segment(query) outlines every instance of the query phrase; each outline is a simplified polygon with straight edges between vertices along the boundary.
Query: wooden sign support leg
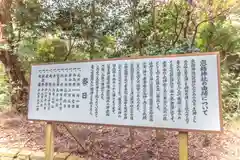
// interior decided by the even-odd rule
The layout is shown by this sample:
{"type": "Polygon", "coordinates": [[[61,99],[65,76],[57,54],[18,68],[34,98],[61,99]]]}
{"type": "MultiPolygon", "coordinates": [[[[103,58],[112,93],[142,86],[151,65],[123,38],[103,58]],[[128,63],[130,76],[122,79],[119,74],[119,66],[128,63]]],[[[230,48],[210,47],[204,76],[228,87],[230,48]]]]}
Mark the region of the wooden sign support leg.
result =
{"type": "Polygon", "coordinates": [[[186,132],[179,132],[178,139],[179,137],[179,160],[188,160],[188,133],[186,132]]]}
{"type": "Polygon", "coordinates": [[[45,143],[46,147],[45,156],[45,160],[53,160],[54,156],[54,130],[53,123],[47,123],[45,137],[45,143]]]}

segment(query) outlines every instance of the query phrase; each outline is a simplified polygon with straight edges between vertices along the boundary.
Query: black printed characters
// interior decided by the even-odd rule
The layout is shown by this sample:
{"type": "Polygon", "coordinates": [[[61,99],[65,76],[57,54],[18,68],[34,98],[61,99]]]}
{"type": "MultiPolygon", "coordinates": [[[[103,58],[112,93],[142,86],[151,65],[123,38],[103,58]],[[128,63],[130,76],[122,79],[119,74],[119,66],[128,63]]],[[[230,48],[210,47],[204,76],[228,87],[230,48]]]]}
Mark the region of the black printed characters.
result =
{"type": "Polygon", "coordinates": [[[88,84],[88,80],[89,82],[88,78],[83,78],[82,81],[83,86],[89,85],[88,84]]]}
{"type": "Polygon", "coordinates": [[[207,62],[206,60],[201,60],[200,64],[201,80],[201,94],[202,104],[202,108],[204,115],[207,115],[208,113],[208,77],[207,62]]]}

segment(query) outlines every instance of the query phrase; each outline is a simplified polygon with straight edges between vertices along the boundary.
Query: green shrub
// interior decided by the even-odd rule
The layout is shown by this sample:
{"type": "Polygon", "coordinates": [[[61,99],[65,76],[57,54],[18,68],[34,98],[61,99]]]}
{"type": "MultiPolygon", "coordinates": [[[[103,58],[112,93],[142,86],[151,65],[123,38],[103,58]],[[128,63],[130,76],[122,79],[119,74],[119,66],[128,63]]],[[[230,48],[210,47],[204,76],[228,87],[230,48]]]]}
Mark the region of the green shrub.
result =
{"type": "Polygon", "coordinates": [[[236,119],[234,118],[239,118],[240,114],[240,78],[239,74],[232,72],[228,72],[223,69],[222,68],[221,83],[222,95],[223,113],[224,119],[229,120],[236,119]]]}

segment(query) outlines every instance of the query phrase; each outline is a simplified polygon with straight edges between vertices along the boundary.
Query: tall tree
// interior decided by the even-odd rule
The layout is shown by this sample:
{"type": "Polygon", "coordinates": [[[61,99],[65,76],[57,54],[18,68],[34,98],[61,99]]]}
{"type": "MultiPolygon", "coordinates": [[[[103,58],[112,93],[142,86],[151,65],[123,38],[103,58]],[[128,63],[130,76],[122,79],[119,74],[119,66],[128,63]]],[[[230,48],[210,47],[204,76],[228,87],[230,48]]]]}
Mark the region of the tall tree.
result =
{"type": "Polygon", "coordinates": [[[0,49],[0,60],[4,65],[7,76],[12,87],[11,92],[12,90],[11,97],[11,101],[14,108],[18,110],[18,111],[23,109],[23,105],[26,109],[25,105],[27,104],[28,90],[28,83],[25,77],[24,71],[22,70],[21,69],[21,65],[16,54],[14,54],[14,44],[13,37],[11,36],[6,36],[6,29],[11,30],[13,29],[12,22],[11,13],[11,9],[13,2],[12,0],[0,0],[0,9],[1,7],[0,14],[0,24],[4,24],[6,27],[5,29],[4,27],[3,37],[6,41],[5,40],[5,44],[9,46],[8,48],[4,48],[0,49]]]}

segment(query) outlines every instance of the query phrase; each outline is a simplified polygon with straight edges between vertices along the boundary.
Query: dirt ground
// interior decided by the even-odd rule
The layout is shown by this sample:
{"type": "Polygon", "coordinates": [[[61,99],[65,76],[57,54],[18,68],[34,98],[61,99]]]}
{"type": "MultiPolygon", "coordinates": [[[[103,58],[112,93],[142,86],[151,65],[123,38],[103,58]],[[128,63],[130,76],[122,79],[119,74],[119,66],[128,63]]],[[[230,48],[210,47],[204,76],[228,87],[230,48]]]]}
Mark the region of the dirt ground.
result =
{"type": "MultiPolygon", "coordinates": [[[[156,138],[156,134],[155,130],[143,129],[133,129],[134,136],[130,137],[130,132],[128,128],[95,126],[86,126],[66,124],[71,130],[78,140],[79,144],[76,141],[66,129],[63,124],[57,124],[55,131],[55,152],[72,152],[72,154],[76,154],[83,157],[92,157],[92,159],[101,160],[114,160],[118,159],[123,160],[178,160],[178,145],[177,132],[172,132],[164,131],[164,136],[156,138]]],[[[189,135],[189,160],[240,160],[240,131],[239,133],[240,122],[235,122],[230,124],[225,124],[224,130],[224,134],[220,135],[221,134],[191,133],[189,135]]],[[[45,122],[35,122],[27,121],[26,117],[15,114],[11,112],[6,113],[0,113],[0,148],[15,148],[30,149],[34,151],[44,150],[44,130],[45,122]]]]}

